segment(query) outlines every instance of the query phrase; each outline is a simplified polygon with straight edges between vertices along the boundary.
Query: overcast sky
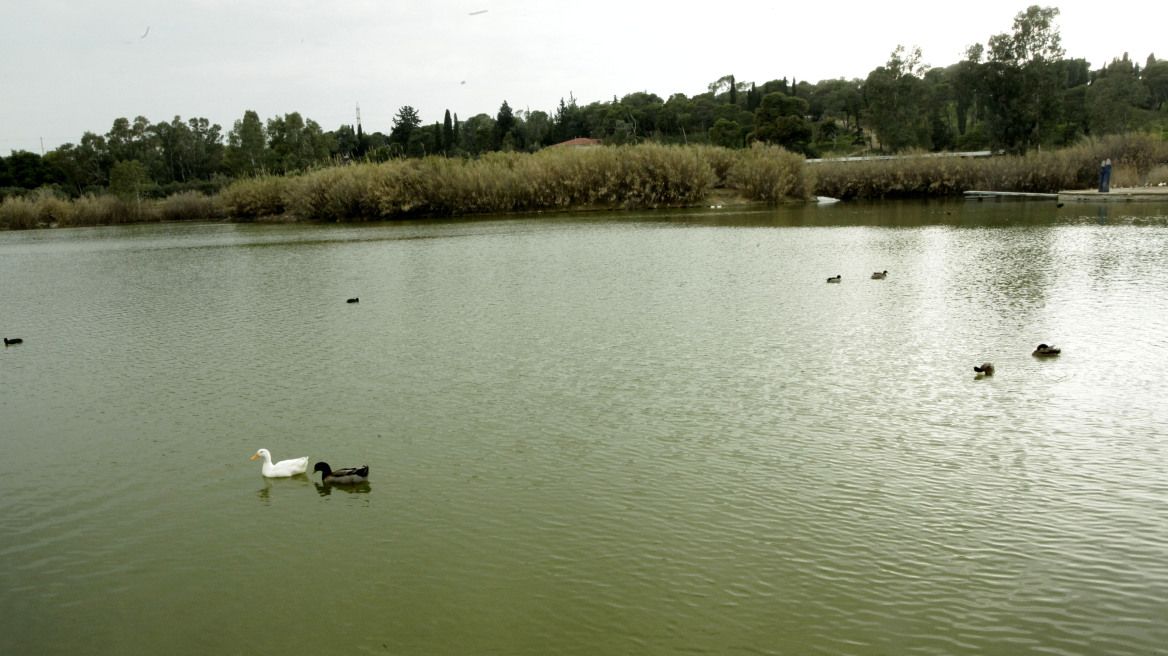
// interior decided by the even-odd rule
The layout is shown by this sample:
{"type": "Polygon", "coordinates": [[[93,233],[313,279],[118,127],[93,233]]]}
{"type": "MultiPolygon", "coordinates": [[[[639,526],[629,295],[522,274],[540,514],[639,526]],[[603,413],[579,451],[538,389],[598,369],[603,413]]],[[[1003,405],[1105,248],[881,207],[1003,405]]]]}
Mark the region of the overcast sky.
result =
{"type": "MultiPolygon", "coordinates": [[[[249,108],[265,119],[296,111],[329,130],[354,122],[358,103],[365,132],[389,132],[394,114],[403,104],[417,108],[424,123],[441,121],[446,108],[463,119],[482,112],[494,116],[505,99],[513,109],[551,111],[571,93],[581,105],[638,91],[693,96],[724,75],[759,83],[784,77],[813,82],[831,78],[860,78],[884,63],[896,45],[921,46],[926,64],[944,66],[960,61],[965,47],[1011,29],[1013,17],[1028,6],[1020,0],[872,2],[781,2],[766,0],[683,2],[511,0],[0,0],[0,154],[20,149],[38,152],[79,140],[84,131],[106,134],[117,117],[146,116],[152,123],[203,116],[227,131],[249,108]]],[[[1063,0],[1058,22],[1067,56],[1087,58],[1095,69],[1128,52],[1141,66],[1151,52],[1168,58],[1168,4],[1162,0],[1136,0],[1121,3],[1063,0]]]]}

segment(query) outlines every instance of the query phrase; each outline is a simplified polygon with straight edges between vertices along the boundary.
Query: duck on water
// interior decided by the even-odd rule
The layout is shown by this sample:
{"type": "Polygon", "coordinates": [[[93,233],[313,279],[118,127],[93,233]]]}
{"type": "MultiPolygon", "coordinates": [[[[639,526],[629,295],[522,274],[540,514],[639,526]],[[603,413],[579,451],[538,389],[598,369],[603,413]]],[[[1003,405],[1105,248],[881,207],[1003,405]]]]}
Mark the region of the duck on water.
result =
{"type": "Polygon", "coordinates": [[[324,483],[335,485],[353,485],[368,482],[369,466],[365,465],[360,467],[344,468],[333,471],[328,464],[324,462],[317,462],[314,466],[313,473],[322,472],[322,479],[324,483]]]}

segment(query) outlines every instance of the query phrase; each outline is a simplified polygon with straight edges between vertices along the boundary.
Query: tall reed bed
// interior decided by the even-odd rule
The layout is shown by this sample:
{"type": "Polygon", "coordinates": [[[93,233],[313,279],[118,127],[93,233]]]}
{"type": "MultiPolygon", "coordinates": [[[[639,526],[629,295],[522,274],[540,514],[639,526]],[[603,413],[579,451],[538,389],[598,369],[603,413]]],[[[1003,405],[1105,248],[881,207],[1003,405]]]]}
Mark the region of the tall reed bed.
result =
{"type": "Polygon", "coordinates": [[[1056,151],[1036,152],[1021,156],[1006,156],[985,158],[921,157],[853,162],[824,162],[811,165],[816,179],[816,194],[844,199],[859,198],[888,198],[957,195],[969,190],[1054,193],[1062,190],[1094,187],[1097,183],[1101,161],[1111,159],[1113,166],[1113,186],[1143,184],[1157,165],[1168,161],[1168,144],[1154,135],[1134,134],[1086,141],[1073,147],[1056,151]]]}
{"type": "MultiPolygon", "coordinates": [[[[691,203],[703,197],[715,181],[709,167],[693,150],[657,145],[613,148],[550,149],[531,154],[495,152],[474,160],[433,157],[325,169],[287,180],[281,195],[287,212],[296,218],[334,220],[388,219],[422,215],[456,215],[610,207],[653,207],[691,203]]],[[[228,207],[232,209],[231,195],[236,189],[228,189],[228,207]]]]}
{"type": "Polygon", "coordinates": [[[727,186],[736,190],[746,199],[768,203],[775,203],[794,198],[803,199],[809,197],[813,190],[813,181],[808,175],[803,157],[774,146],[768,146],[757,143],[748,150],[743,152],[728,169],[726,175],[727,186]]]}
{"type": "Polygon", "coordinates": [[[546,149],[533,154],[495,152],[474,160],[433,157],[336,167],[313,171],[295,178],[261,178],[237,181],[221,194],[227,213],[244,219],[285,214],[298,219],[350,221],[495,213],[617,208],[648,208],[691,205],[702,201],[713,188],[727,186],[756,201],[765,202],[807,198],[811,189],[802,158],[775,147],[762,147],[742,152],[722,148],[651,145],[546,149]]]}
{"type": "Polygon", "coordinates": [[[0,229],[25,229],[45,227],[73,227],[184,220],[212,220],[225,217],[218,199],[192,191],[183,192],[161,200],[138,201],[113,195],[85,196],[71,200],[60,197],[47,190],[41,190],[27,197],[7,197],[0,205],[0,229]]]}

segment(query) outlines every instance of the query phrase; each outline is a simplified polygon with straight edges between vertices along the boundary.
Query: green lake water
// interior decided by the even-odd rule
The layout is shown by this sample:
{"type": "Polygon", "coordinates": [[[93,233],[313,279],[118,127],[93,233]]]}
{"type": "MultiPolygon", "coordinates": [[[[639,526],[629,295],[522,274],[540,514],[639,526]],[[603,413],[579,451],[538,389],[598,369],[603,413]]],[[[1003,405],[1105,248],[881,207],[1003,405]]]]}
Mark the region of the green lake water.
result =
{"type": "Polygon", "coordinates": [[[719,209],[342,225],[177,224],[0,233],[0,334],[25,340],[0,350],[0,650],[4,654],[227,654],[593,655],[754,654],[1159,654],[1168,646],[1168,206],[959,201],[840,204],[760,210],[719,209]],[[338,467],[370,464],[370,483],[357,489],[321,486],[319,475],[265,480],[252,456],[262,446],[281,459],[303,456],[338,467]],[[1040,341],[1064,348],[1057,359],[1030,356],[1040,341]],[[976,379],[973,365],[994,362],[995,376],[976,379]]]}

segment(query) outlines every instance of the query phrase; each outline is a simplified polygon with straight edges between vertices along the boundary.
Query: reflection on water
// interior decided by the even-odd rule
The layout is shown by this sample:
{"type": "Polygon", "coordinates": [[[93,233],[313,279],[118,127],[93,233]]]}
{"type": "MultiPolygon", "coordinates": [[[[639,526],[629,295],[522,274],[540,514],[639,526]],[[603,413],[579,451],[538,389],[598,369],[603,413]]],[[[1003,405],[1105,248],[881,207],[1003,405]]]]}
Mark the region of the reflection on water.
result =
{"type": "Polygon", "coordinates": [[[277,489],[279,493],[291,493],[292,488],[305,488],[307,483],[310,479],[304,474],[298,474],[289,477],[271,478],[263,477],[264,486],[257,491],[257,496],[266,501],[271,499],[273,489],[277,489]]]}
{"type": "Polygon", "coordinates": [[[350,494],[368,494],[371,490],[371,484],[367,482],[351,485],[334,485],[325,483],[313,482],[320,497],[326,497],[330,495],[336,490],[350,494]]]}
{"type": "Polygon", "coordinates": [[[1158,327],[1168,312],[1168,214],[1163,207],[1007,202],[886,203],[351,225],[174,225],[0,233],[0,331],[26,342],[0,352],[0,653],[309,653],[333,635],[357,652],[430,654],[831,654],[982,653],[1150,654],[1167,644],[1168,453],[1163,449],[1168,341],[1158,327]],[[370,463],[378,486],[330,487],[309,476],[257,480],[256,445],[317,460],[370,463]],[[1064,348],[1058,359],[1029,355],[1042,341],[1064,348]],[[975,381],[972,368],[988,360],[996,373],[975,381]]]}

